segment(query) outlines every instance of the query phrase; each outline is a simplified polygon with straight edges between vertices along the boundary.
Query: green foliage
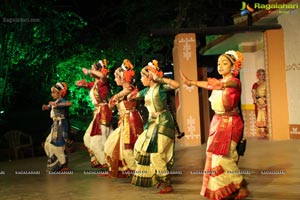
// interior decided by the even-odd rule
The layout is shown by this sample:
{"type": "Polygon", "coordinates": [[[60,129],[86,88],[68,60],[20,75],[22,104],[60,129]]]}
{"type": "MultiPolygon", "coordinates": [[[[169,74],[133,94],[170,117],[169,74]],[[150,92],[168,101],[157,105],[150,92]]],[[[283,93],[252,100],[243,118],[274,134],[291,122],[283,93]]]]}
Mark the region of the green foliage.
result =
{"type": "Polygon", "coordinates": [[[69,91],[68,98],[74,104],[70,108],[71,115],[84,116],[89,116],[92,112],[93,106],[89,98],[89,91],[84,88],[80,88],[75,85],[76,80],[86,79],[88,81],[93,81],[91,77],[85,76],[82,72],[82,67],[89,68],[94,61],[96,61],[95,58],[97,57],[95,51],[90,50],[86,52],[78,55],[73,56],[69,59],[65,61],[58,64],[56,68],[57,72],[56,77],[53,78],[53,84],[58,81],[67,83],[69,91]]]}
{"type": "Polygon", "coordinates": [[[6,1],[0,5],[0,15],[4,17],[13,17],[36,18],[38,22],[28,23],[0,23],[0,90],[6,104],[20,104],[28,106],[37,106],[50,100],[50,87],[58,81],[64,81],[68,84],[70,93],[68,97],[73,103],[70,109],[71,115],[79,119],[87,119],[92,117],[93,108],[89,96],[89,91],[75,86],[76,81],[84,78],[92,82],[90,77],[84,75],[81,70],[82,67],[89,68],[92,63],[103,58],[107,58],[110,71],[109,76],[110,89],[112,94],[117,93],[121,88],[116,85],[114,79],[114,70],[121,65],[123,59],[128,58],[135,65],[136,78],[136,84],[139,88],[143,87],[140,81],[140,69],[153,59],[157,59],[162,69],[166,63],[172,62],[173,37],[150,37],[151,29],[165,28],[198,27],[203,23],[202,12],[198,12],[203,3],[195,0],[179,1],[156,0],[150,1],[122,0],[117,5],[114,1],[98,2],[90,5],[96,5],[88,10],[80,10],[87,3],[83,1],[61,1],[53,0],[38,2],[16,0],[18,1],[6,1]]]}
{"type": "MultiPolygon", "coordinates": [[[[4,93],[9,95],[2,96],[2,92],[0,95],[0,98],[4,100],[2,101],[6,103],[6,104],[10,104],[14,102],[15,101],[11,98],[15,95],[15,93],[11,84],[10,83],[6,84],[6,85],[4,93]]],[[[0,77],[0,88],[4,88],[5,81],[4,79],[0,77]]],[[[0,109],[2,106],[3,105],[0,105],[0,109]]]]}
{"type": "Polygon", "coordinates": [[[0,77],[3,77],[4,82],[1,85],[1,96],[7,97],[5,99],[1,98],[0,106],[13,107],[12,103],[20,103],[31,102],[31,106],[35,104],[39,104],[49,98],[49,86],[53,83],[52,79],[56,72],[55,66],[63,59],[72,55],[78,50],[80,45],[74,42],[79,35],[79,31],[84,28],[87,24],[81,17],[71,11],[61,12],[52,7],[54,2],[47,2],[35,4],[33,9],[30,1],[26,2],[20,1],[19,6],[13,2],[6,1],[4,7],[2,7],[4,17],[13,17],[14,20],[22,18],[39,19],[35,22],[12,22],[1,23],[0,47],[0,77]],[[6,99],[16,99],[15,102],[10,101],[6,99]],[[17,98],[21,96],[24,98],[17,98]]]}
{"type": "Polygon", "coordinates": [[[56,67],[56,76],[52,80],[52,84],[58,81],[62,81],[67,83],[69,91],[68,98],[73,104],[70,108],[70,113],[73,118],[81,118],[85,120],[91,117],[93,112],[94,107],[90,99],[89,94],[89,90],[85,88],[76,87],[75,82],[84,78],[88,82],[95,80],[89,76],[84,75],[82,72],[82,67],[89,68],[92,64],[100,59],[106,58],[108,62],[108,67],[110,71],[108,80],[111,91],[111,95],[116,93],[121,89],[115,84],[114,77],[114,71],[117,67],[121,65],[123,59],[119,60],[118,58],[124,58],[124,51],[122,50],[110,49],[106,51],[102,50],[97,50],[94,48],[90,48],[77,55],[72,56],[68,59],[64,61],[59,63],[56,67]]]}

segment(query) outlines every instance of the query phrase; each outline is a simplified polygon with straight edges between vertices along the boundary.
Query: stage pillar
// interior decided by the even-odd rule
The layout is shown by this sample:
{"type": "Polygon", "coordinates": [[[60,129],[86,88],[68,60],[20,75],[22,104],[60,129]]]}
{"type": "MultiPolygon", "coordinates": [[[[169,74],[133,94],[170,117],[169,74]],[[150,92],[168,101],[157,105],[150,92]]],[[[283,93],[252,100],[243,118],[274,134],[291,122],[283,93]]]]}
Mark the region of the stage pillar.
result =
{"type": "Polygon", "coordinates": [[[181,82],[180,73],[180,68],[186,75],[186,76],[193,80],[198,80],[196,49],[196,37],[194,33],[183,33],[175,36],[174,43],[173,52],[174,70],[174,74],[175,78],[180,84],[180,88],[176,91],[175,95],[176,105],[176,115],[179,126],[181,130],[185,132],[185,137],[177,141],[178,144],[188,146],[196,145],[200,145],[201,143],[200,113],[199,100],[198,88],[194,86],[188,87],[181,82]]]}
{"type": "Polygon", "coordinates": [[[264,32],[265,47],[266,65],[266,71],[268,78],[268,87],[269,92],[267,97],[269,116],[269,132],[271,140],[281,140],[290,139],[289,132],[289,125],[288,104],[287,95],[286,76],[285,59],[283,30],[279,29],[277,30],[268,30],[264,32]]]}

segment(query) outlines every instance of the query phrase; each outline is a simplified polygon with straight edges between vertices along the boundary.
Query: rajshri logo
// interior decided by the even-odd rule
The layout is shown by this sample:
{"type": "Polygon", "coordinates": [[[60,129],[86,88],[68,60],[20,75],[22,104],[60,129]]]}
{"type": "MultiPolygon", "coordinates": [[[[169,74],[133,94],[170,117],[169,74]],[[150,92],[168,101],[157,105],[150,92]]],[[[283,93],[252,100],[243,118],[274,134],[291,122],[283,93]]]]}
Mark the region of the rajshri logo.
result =
{"type": "Polygon", "coordinates": [[[278,3],[268,4],[254,3],[253,9],[252,7],[250,7],[249,3],[242,1],[242,6],[240,10],[241,10],[240,15],[241,13],[241,16],[252,13],[256,9],[260,9],[269,10],[267,11],[274,9],[296,9],[300,8],[299,4],[297,3],[286,4],[284,3],[278,3]]]}

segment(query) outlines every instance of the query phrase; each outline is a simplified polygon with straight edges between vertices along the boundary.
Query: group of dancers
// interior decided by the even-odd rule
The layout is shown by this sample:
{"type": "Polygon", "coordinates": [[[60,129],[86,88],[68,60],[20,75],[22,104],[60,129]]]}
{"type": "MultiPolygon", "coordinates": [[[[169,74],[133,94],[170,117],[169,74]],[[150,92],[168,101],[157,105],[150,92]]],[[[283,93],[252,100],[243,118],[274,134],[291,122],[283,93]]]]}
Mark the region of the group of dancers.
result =
{"type": "MultiPolygon", "coordinates": [[[[161,187],[160,193],[169,193],[173,191],[170,172],[174,163],[174,150],[176,127],[174,119],[167,106],[168,91],[178,89],[180,86],[178,82],[172,79],[163,77],[164,73],[160,68],[157,60],[150,61],[141,71],[141,81],[145,88],[140,90],[132,84],[135,74],[134,67],[130,60],[124,59],[121,65],[114,71],[115,83],[123,89],[108,100],[109,89],[107,78],[109,72],[106,59],[93,63],[90,69],[82,68],[83,73],[94,78],[94,82],[86,82],[86,80],[80,80],[76,82],[76,86],[90,89],[90,98],[95,107],[92,120],[86,131],[83,139],[90,156],[91,167],[107,170],[109,176],[118,178],[127,177],[132,177],[131,181],[133,185],[144,187],[161,187]],[[147,122],[145,123],[136,107],[139,100],[143,100],[149,113],[147,122]],[[112,110],[118,109],[119,119],[117,128],[111,130],[112,110]]],[[[241,68],[242,56],[238,51],[228,51],[220,56],[218,62],[218,72],[224,77],[219,80],[212,78],[207,81],[193,81],[187,78],[181,70],[181,81],[188,86],[202,87],[213,91],[210,99],[215,115],[212,119],[207,149],[207,158],[204,170],[211,173],[204,173],[201,195],[211,199],[220,199],[233,195],[238,199],[244,199],[248,194],[245,182],[241,174],[226,173],[226,171],[238,171],[237,163],[238,157],[236,150],[236,146],[242,134],[243,124],[238,108],[237,108],[241,93],[241,84],[239,79],[235,77],[241,68]]],[[[51,94],[54,100],[42,106],[42,110],[50,110],[50,115],[53,120],[50,134],[47,138],[44,146],[48,161],[47,167],[49,171],[67,170],[68,159],[65,149],[68,134],[67,113],[68,107],[73,104],[66,99],[67,84],[59,82],[51,88],[51,94]]]]}

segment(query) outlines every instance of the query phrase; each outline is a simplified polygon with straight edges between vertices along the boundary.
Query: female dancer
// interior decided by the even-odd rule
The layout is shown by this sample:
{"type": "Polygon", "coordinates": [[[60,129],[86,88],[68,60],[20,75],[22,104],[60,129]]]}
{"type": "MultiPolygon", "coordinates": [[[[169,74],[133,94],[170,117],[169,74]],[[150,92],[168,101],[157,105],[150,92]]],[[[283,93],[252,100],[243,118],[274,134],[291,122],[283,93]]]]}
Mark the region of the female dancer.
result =
{"type": "Polygon", "coordinates": [[[239,173],[239,169],[237,165],[238,155],[236,149],[237,144],[242,134],[243,128],[243,122],[238,109],[238,104],[240,100],[241,92],[241,83],[239,79],[235,77],[239,73],[243,59],[242,53],[230,50],[219,56],[218,61],[218,72],[223,78],[219,80],[213,78],[209,78],[208,81],[195,81],[189,80],[181,71],[181,77],[185,84],[189,86],[193,85],[199,87],[208,89],[213,91],[210,98],[212,109],[216,112],[211,122],[209,136],[207,144],[206,157],[206,162],[204,170],[202,190],[201,191],[201,195],[210,199],[218,200],[224,198],[244,199],[249,193],[243,180],[243,176],[239,173]]]}
{"type": "Polygon", "coordinates": [[[131,84],[135,73],[134,72],[132,63],[127,59],[125,59],[120,67],[115,70],[115,81],[118,86],[123,86],[123,90],[111,97],[109,104],[110,109],[117,108],[119,116],[118,126],[111,135],[110,135],[105,144],[104,150],[109,166],[109,175],[112,177],[116,177],[121,178],[130,176],[131,171],[135,170],[136,166],[134,158],[133,149],[135,143],[138,137],[143,130],[143,122],[141,117],[139,113],[136,109],[137,101],[128,101],[126,96],[136,88],[131,84]]]}
{"type": "Polygon", "coordinates": [[[50,110],[50,116],[54,122],[51,127],[51,131],[46,140],[44,144],[44,149],[48,158],[47,169],[49,172],[60,171],[68,170],[67,162],[67,155],[65,150],[68,137],[69,128],[68,113],[68,108],[73,104],[65,99],[67,92],[67,87],[66,83],[62,82],[62,83],[58,82],[53,86],[51,88],[51,95],[55,101],[50,101],[48,105],[43,105],[41,110],[50,110]]]}
{"type": "Polygon", "coordinates": [[[84,143],[88,150],[91,158],[91,167],[96,168],[106,168],[107,166],[104,154],[104,145],[108,136],[110,132],[110,126],[112,115],[112,113],[108,106],[107,95],[108,95],[108,91],[107,76],[108,72],[106,59],[92,64],[91,69],[82,68],[83,73],[86,75],[90,75],[94,78],[94,82],[87,82],[83,79],[76,82],[76,85],[80,87],[84,87],[90,90],[90,96],[91,100],[95,107],[92,121],[86,131],[83,139],[84,143]]]}
{"type": "Polygon", "coordinates": [[[171,185],[170,172],[171,168],[174,163],[174,156],[173,158],[175,135],[175,126],[173,118],[170,112],[168,111],[166,103],[167,97],[167,91],[173,90],[178,88],[179,84],[175,81],[167,78],[163,78],[163,73],[159,68],[157,59],[148,63],[148,65],[143,68],[141,72],[141,81],[146,88],[142,91],[130,94],[130,99],[145,99],[145,105],[148,109],[149,115],[148,121],[143,132],[135,144],[135,154],[137,163],[137,167],[134,175],[132,181],[133,184],[138,186],[149,187],[154,185],[157,183],[158,188],[162,183],[163,187],[159,193],[168,193],[174,191],[171,185]]]}
{"type": "Polygon", "coordinates": [[[252,93],[253,103],[255,104],[256,124],[259,134],[259,138],[263,139],[267,137],[267,109],[266,90],[265,73],[265,69],[258,69],[256,73],[256,75],[258,79],[258,81],[253,84],[252,89],[252,93]]]}

